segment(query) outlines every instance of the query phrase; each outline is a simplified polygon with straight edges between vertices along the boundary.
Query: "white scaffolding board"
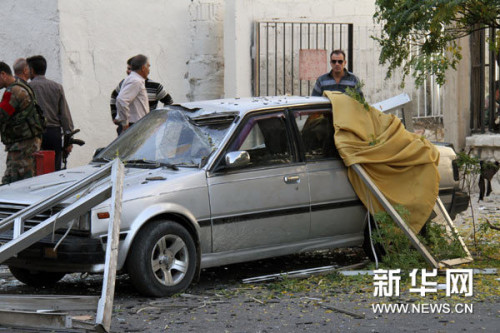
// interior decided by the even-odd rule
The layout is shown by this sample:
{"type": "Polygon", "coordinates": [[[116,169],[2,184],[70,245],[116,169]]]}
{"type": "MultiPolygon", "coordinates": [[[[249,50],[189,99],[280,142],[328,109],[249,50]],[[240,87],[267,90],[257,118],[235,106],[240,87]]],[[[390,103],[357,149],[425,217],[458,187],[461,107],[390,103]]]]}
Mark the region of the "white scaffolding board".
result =
{"type": "MultiPolygon", "coordinates": [[[[103,333],[110,331],[116,272],[121,211],[124,171],[123,163],[119,159],[115,159],[87,177],[53,195],[25,208],[0,222],[0,232],[12,229],[13,239],[0,246],[0,264],[7,260],[58,229],[69,225],[71,221],[78,218],[95,206],[111,197],[111,205],[106,252],[105,270],[102,293],[98,303],[96,321],[93,329],[103,333]],[[77,200],[61,211],[25,232],[23,222],[53,207],[82,191],[77,200]]],[[[9,325],[40,328],[72,328],[71,318],[64,313],[41,314],[34,312],[0,309],[0,325],[9,325]]],[[[54,300],[63,296],[52,296],[54,300]]]]}

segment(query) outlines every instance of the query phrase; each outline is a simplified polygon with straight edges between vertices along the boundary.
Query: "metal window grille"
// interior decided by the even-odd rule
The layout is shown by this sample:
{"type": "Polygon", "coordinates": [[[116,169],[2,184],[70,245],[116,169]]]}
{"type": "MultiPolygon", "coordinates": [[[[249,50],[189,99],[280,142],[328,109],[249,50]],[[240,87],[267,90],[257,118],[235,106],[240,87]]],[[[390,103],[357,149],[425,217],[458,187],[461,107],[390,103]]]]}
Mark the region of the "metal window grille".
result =
{"type": "Polygon", "coordinates": [[[470,107],[471,111],[470,128],[473,133],[485,133],[487,129],[492,132],[499,131],[495,126],[494,121],[498,113],[498,107],[495,101],[495,82],[499,77],[498,65],[500,61],[499,54],[489,47],[488,41],[497,34],[494,27],[486,30],[479,30],[471,34],[471,103],[470,107]]]}
{"type": "Polygon", "coordinates": [[[315,81],[299,79],[299,49],[322,49],[330,52],[334,49],[342,49],[346,52],[348,70],[352,72],[353,60],[353,24],[341,23],[295,22],[256,22],[255,26],[253,66],[253,96],[278,95],[309,95],[315,81]]]}

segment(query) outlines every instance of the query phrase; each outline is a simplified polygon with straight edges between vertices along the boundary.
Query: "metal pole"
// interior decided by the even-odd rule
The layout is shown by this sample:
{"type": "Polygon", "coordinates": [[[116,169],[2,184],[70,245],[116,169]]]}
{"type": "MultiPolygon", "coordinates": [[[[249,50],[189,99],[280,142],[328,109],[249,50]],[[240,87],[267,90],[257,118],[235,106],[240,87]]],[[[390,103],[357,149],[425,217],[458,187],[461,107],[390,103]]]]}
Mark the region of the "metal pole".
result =
{"type": "Polygon", "coordinates": [[[266,22],[266,94],[268,97],[269,93],[269,22],[266,22]]]}
{"type": "MultiPolygon", "coordinates": [[[[334,34],[335,28],[335,24],[332,23],[331,26],[332,24],[332,45],[331,50],[332,52],[335,48],[335,32],[334,34]]],[[[330,59],[329,60],[330,62],[330,59]]]]}
{"type": "Polygon", "coordinates": [[[480,34],[480,66],[481,64],[480,73],[480,83],[479,81],[480,86],[479,107],[479,121],[481,133],[485,133],[485,123],[484,119],[485,119],[484,111],[485,89],[485,31],[481,29],[480,34]]]}
{"type": "MultiPolygon", "coordinates": [[[[310,37],[311,33],[310,28],[310,23],[308,23],[308,49],[310,49],[310,37]]],[[[308,89],[307,90],[307,94],[311,93],[310,92],[310,80],[307,80],[307,85],[308,89]]]]}
{"type": "Polygon", "coordinates": [[[255,63],[254,92],[254,96],[260,96],[260,30],[261,26],[259,21],[256,25],[256,36],[255,59],[255,63]]]}
{"type": "Polygon", "coordinates": [[[326,43],[327,27],[326,22],[324,25],[323,23],[323,28],[324,38],[323,43],[324,41],[324,49],[327,50],[326,43]]]}
{"type": "Polygon", "coordinates": [[[292,23],[291,28],[291,93],[293,96],[294,92],[294,23],[292,23]]]}
{"type": "Polygon", "coordinates": [[[277,79],[278,74],[277,70],[278,66],[278,55],[277,57],[278,51],[278,38],[277,33],[278,27],[277,23],[274,24],[275,30],[275,34],[274,41],[275,51],[274,49],[275,54],[274,65],[275,69],[274,84],[274,95],[277,95],[277,88],[278,84],[277,79]]]}
{"type": "Polygon", "coordinates": [[[342,49],[343,49],[342,42],[342,24],[338,25],[340,26],[339,28],[340,44],[339,48],[342,49]]]}
{"type": "MultiPolygon", "coordinates": [[[[299,36],[299,50],[302,49],[302,23],[300,23],[299,36]]],[[[303,96],[302,95],[302,81],[299,75],[299,95],[303,96]]],[[[299,61],[300,63],[300,58],[299,61]]]]}
{"type": "Polygon", "coordinates": [[[348,70],[351,72],[353,72],[353,53],[354,55],[353,48],[353,24],[349,24],[348,27],[348,70]]]}
{"type": "Polygon", "coordinates": [[[286,93],[286,37],[286,24],[284,21],[283,26],[283,90],[282,94],[285,95],[286,93]]]}
{"type": "MultiPolygon", "coordinates": [[[[494,123],[496,112],[496,103],[495,99],[496,89],[495,85],[496,73],[496,64],[495,60],[496,58],[496,54],[495,49],[490,49],[489,56],[489,120],[488,118],[489,126],[489,131],[494,132],[494,123]]],[[[490,38],[494,38],[496,32],[494,27],[490,27],[490,38]]]]}

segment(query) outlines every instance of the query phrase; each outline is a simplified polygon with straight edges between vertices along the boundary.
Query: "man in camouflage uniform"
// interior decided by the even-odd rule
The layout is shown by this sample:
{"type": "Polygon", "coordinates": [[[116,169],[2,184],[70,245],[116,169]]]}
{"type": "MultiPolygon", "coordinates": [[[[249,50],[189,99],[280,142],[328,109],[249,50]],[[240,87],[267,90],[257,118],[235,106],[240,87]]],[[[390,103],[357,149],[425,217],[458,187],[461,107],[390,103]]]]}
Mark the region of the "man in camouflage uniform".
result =
{"type": "Polygon", "coordinates": [[[40,147],[44,124],[37,108],[35,96],[31,88],[12,76],[12,72],[9,66],[3,62],[0,62],[0,89],[6,88],[0,103],[0,129],[1,139],[5,146],[7,153],[6,171],[2,179],[2,184],[8,184],[12,182],[35,176],[35,160],[33,153],[39,151],[40,147]]]}

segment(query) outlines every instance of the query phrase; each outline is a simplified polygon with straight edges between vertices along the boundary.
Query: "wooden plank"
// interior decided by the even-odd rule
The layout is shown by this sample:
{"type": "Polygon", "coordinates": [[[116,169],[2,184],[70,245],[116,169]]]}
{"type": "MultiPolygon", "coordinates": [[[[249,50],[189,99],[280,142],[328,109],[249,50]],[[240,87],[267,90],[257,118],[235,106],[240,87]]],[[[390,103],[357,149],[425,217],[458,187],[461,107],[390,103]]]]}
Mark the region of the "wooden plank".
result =
{"type": "Polygon", "coordinates": [[[112,188],[110,220],[108,227],[108,232],[106,248],[106,258],[102,292],[97,311],[96,320],[96,330],[99,332],[110,332],[111,320],[113,307],[115,284],[117,260],[118,256],[120,223],[121,215],[124,171],[123,163],[119,159],[115,159],[112,171],[112,188]]]}
{"type": "MultiPolygon", "coordinates": [[[[436,215],[435,217],[431,219],[431,221],[445,228],[445,231],[450,240],[453,240],[454,234],[451,229],[443,213],[442,213],[437,201],[436,202],[434,206],[433,211],[436,215]]],[[[438,198],[439,200],[439,195],[438,198]]]]}
{"type": "Polygon", "coordinates": [[[467,256],[465,259],[470,260],[467,262],[473,261],[472,255],[471,254],[462,238],[459,233],[450,217],[447,212],[440,198],[438,196],[436,203],[444,218],[452,232],[458,240],[460,243],[467,256]]]}
{"type": "Polygon", "coordinates": [[[411,242],[423,256],[430,265],[435,268],[439,268],[439,264],[429,252],[425,246],[416,236],[406,224],[397,211],[393,208],[391,204],[380,191],[377,186],[373,183],[362,167],[358,164],[354,164],[350,166],[360,177],[369,189],[379,201],[386,211],[392,218],[395,222],[403,231],[410,240],[411,242]]]}
{"type": "Polygon", "coordinates": [[[28,311],[45,310],[57,310],[70,311],[91,310],[95,311],[98,303],[98,296],[69,296],[64,295],[60,296],[52,295],[43,296],[35,295],[0,295],[0,309],[7,310],[7,309],[14,310],[28,311]]]}
{"type": "Polygon", "coordinates": [[[474,258],[470,258],[466,257],[467,258],[461,258],[449,259],[443,260],[439,262],[440,266],[440,268],[443,268],[458,265],[472,262],[474,258]]]}
{"type": "Polygon", "coordinates": [[[71,318],[65,313],[43,313],[20,311],[8,311],[0,310],[0,325],[9,327],[10,326],[29,328],[38,328],[55,329],[72,328],[72,323],[71,318]]]}

